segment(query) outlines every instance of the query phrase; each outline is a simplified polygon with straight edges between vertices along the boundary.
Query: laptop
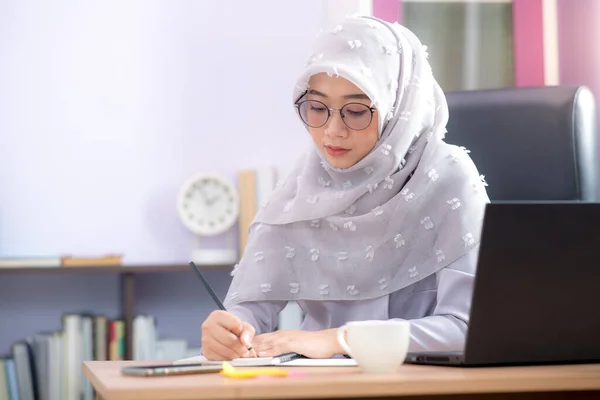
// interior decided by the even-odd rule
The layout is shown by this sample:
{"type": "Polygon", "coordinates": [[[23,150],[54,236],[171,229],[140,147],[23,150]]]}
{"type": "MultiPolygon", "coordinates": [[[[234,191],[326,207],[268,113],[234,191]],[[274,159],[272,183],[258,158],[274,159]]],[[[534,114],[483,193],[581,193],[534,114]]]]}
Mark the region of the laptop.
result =
{"type": "Polygon", "coordinates": [[[469,327],[463,352],[437,352],[409,353],[406,362],[416,364],[467,366],[485,366],[590,363],[600,362],[600,203],[493,203],[486,206],[470,315],[469,327]]]}

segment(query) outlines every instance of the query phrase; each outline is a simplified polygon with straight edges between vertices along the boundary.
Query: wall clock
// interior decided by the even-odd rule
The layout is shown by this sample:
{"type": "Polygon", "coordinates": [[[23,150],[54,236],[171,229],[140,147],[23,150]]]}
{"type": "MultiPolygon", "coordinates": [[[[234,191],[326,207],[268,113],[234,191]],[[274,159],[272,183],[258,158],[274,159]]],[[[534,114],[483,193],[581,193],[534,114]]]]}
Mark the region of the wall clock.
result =
{"type": "Polygon", "coordinates": [[[181,187],[177,203],[177,209],[179,217],[185,227],[198,236],[199,240],[198,248],[194,249],[192,253],[193,261],[200,264],[233,264],[237,262],[238,254],[232,238],[233,233],[231,229],[239,217],[239,196],[235,187],[226,179],[217,175],[205,174],[199,174],[188,179],[181,187]],[[203,237],[210,237],[228,233],[226,248],[211,249],[200,246],[203,237]]]}

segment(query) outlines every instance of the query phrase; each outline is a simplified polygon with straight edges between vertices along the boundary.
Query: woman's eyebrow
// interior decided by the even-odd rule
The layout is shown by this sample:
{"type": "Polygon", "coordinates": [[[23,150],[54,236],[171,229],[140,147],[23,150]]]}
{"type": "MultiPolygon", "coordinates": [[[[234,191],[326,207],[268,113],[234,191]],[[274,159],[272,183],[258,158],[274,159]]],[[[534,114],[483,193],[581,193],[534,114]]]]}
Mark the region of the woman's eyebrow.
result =
{"type": "Polygon", "coordinates": [[[366,94],[362,93],[358,93],[354,94],[345,95],[342,97],[346,99],[365,100],[370,100],[368,96],[366,94]]]}
{"type": "Polygon", "coordinates": [[[319,96],[322,97],[327,98],[329,97],[325,94],[321,92],[314,89],[310,89],[309,91],[308,89],[308,94],[313,95],[319,96]]]}
{"type": "MultiPolygon", "coordinates": [[[[368,96],[366,94],[362,93],[357,93],[353,94],[350,94],[341,96],[345,99],[349,99],[370,100],[368,96]]],[[[329,97],[325,94],[319,91],[314,89],[310,89],[307,94],[319,96],[324,98],[328,98],[329,97]]]]}

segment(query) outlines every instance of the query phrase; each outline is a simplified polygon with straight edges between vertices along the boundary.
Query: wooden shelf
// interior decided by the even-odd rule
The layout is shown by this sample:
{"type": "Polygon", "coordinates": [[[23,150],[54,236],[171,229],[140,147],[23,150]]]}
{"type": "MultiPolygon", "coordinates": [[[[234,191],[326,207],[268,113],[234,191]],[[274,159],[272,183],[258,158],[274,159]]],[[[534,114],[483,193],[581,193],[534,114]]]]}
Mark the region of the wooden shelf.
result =
{"type": "MultiPolygon", "coordinates": [[[[189,265],[129,265],[127,266],[102,266],[92,267],[88,266],[76,267],[31,267],[9,268],[0,268],[0,275],[5,274],[29,274],[33,273],[40,274],[69,274],[92,273],[105,273],[134,274],[160,272],[183,272],[181,271],[191,272],[189,265]]],[[[214,265],[196,265],[202,269],[230,269],[234,267],[230,264],[214,265]]]]}

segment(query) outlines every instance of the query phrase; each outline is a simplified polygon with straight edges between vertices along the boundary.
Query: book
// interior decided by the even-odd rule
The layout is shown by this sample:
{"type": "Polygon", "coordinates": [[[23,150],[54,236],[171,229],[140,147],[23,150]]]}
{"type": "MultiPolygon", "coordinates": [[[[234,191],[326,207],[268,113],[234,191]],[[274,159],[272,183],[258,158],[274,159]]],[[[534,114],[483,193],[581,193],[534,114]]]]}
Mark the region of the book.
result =
{"type": "Polygon", "coordinates": [[[89,312],[66,312],[61,317],[62,326],[60,330],[52,331],[40,331],[12,345],[10,354],[0,358],[0,400],[7,400],[7,390],[9,400],[15,399],[50,400],[93,400],[95,393],[88,379],[83,375],[81,365],[85,360],[126,360],[126,335],[133,335],[133,356],[141,360],[175,360],[199,354],[200,349],[189,349],[186,340],[174,338],[158,338],[155,318],[149,315],[137,316],[134,320],[133,332],[125,332],[125,321],[119,318],[113,319],[108,316],[89,312]]]}
{"type": "Polygon", "coordinates": [[[93,318],[93,330],[92,334],[93,338],[93,359],[99,361],[106,361],[108,352],[107,346],[108,338],[108,320],[106,316],[98,315],[93,318]]]}
{"type": "Polygon", "coordinates": [[[0,268],[44,268],[61,267],[61,257],[2,257],[0,260],[0,268]]]}
{"type": "Polygon", "coordinates": [[[13,358],[5,358],[4,360],[6,375],[6,380],[8,387],[9,397],[11,400],[16,399],[20,399],[19,389],[18,384],[16,372],[16,367],[13,358]]]}
{"type": "Polygon", "coordinates": [[[51,363],[53,334],[51,333],[40,332],[28,339],[30,345],[33,352],[33,356],[37,385],[37,389],[40,400],[50,400],[51,386],[51,378],[50,374],[52,366],[51,363]]]}
{"type": "Polygon", "coordinates": [[[6,367],[6,365],[4,359],[0,358],[0,400],[10,400],[9,384],[8,379],[8,373],[6,367]]]}
{"type": "Polygon", "coordinates": [[[82,376],[81,365],[83,361],[83,357],[82,352],[83,348],[82,343],[82,317],[77,314],[63,314],[63,328],[64,332],[63,339],[63,357],[64,385],[63,392],[65,400],[81,400],[82,386],[82,376]]]}
{"type": "Polygon", "coordinates": [[[120,361],[125,359],[125,331],[124,320],[111,320],[109,323],[109,328],[108,349],[109,353],[108,360],[111,361],[120,361]]]}
{"type": "Polygon", "coordinates": [[[239,252],[240,258],[244,251],[248,240],[250,227],[255,217],[257,208],[256,204],[257,200],[256,191],[256,170],[245,170],[238,173],[238,179],[240,202],[239,225],[239,252]]]}
{"type": "Polygon", "coordinates": [[[240,197],[239,234],[239,253],[241,258],[247,243],[250,227],[254,220],[259,208],[266,205],[271,194],[275,188],[278,175],[276,167],[263,167],[258,169],[245,170],[239,171],[238,176],[239,193],[240,197]]]}
{"type": "MultiPolygon", "coordinates": [[[[93,340],[93,316],[89,315],[82,315],[81,320],[81,362],[93,360],[93,349],[94,345],[93,340]]],[[[82,374],[80,375],[81,383],[81,400],[93,400],[93,393],[92,386],[88,379],[82,374]]]]}
{"type": "Polygon", "coordinates": [[[138,361],[154,360],[156,357],[157,339],[156,324],[154,317],[145,315],[136,315],[133,320],[132,335],[133,333],[132,346],[133,346],[132,355],[133,360],[138,361]]]}
{"type": "Polygon", "coordinates": [[[66,256],[62,257],[61,262],[62,267],[83,267],[106,266],[122,266],[122,255],[105,255],[107,256],[95,257],[80,257],[66,256]]]}
{"type": "Polygon", "coordinates": [[[12,347],[12,357],[14,360],[19,395],[21,400],[34,400],[39,399],[37,387],[38,387],[35,368],[34,364],[33,351],[30,345],[27,341],[23,341],[14,344],[12,347]]]}

